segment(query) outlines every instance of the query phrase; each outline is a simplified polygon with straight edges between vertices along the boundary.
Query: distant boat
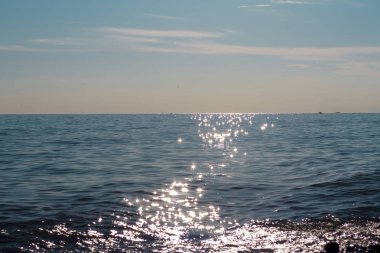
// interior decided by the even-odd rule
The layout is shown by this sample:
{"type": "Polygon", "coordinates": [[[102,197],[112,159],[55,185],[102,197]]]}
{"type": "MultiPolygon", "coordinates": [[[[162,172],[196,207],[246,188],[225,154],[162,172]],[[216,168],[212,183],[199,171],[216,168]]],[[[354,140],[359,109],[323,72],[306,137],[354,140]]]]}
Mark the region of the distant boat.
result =
{"type": "Polygon", "coordinates": [[[324,114],[321,112],[317,113],[320,114],[324,114]]]}

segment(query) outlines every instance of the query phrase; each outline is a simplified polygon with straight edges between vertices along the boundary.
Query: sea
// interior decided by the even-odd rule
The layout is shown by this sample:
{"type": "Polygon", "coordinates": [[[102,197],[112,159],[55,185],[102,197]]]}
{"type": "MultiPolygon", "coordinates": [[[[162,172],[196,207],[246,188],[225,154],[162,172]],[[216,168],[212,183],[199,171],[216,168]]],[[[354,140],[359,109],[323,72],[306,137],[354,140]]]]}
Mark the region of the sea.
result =
{"type": "Polygon", "coordinates": [[[115,115],[0,115],[0,252],[282,252],[321,252],[328,241],[336,241],[343,250],[350,245],[377,245],[380,241],[380,114],[319,113],[311,114],[222,114],[137,114],[115,115]]]}

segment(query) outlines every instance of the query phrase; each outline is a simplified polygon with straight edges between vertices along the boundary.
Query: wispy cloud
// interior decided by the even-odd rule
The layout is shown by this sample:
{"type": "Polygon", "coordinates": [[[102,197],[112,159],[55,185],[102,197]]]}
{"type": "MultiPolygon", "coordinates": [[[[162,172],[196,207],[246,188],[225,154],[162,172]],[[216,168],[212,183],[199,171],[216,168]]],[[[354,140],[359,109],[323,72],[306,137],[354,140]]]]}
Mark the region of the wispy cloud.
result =
{"type": "Polygon", "coordinates": [[[135,36],[148,37],[158,37],[181,38],[189,38],[196,39],[213,38],[217,38],[222,36],[222,34],[218,33],[202,32],[186,30],[157,30],[137,29],[119,28],[111,27],[106,28],[100,28],[99,31],[110,34],[117,35],[135,36]]]}
{"type": "Polygon", "coordinates": [[[304,70],[312,66],[306,62],[323,62],[328,63],[330,67],[335,66],[335,73],[343,74],[351,71],[351,74],[357,73],[367,75],[375,76],[379,69],[380,63],[374,62],[370,63],[360,62],[356,62],[352,60],[359,56],[361,57],[372,56],[376,54],[380,56],[380,47],[327,47],[323,48],[309,47],[259,47],[248,45],[240,45],[220,42],[222,38],[230,37],[231,33],[221,33],[190,31],[184,30],[179,31],[173,30],[153,30],[109,28],[100,31],[110,36],[112,34],[113,38],[117,40],[123,40],[121,44],[125,49],[139,51],[143,52],[189,54],[224,55],[241,55],[262,56],[282,58],[293,61],[294,62],[287,65],[289,67],[304,70]],[[117,36],[121,34],[127,37],[117,36]],[[303,63],[298,63],[294,61],[300,61],[303,63]]]}
{"type": "MultiPolygon", "coordinates": [[[[344,61],[351,58],[351,56],[380,54],[380,47],[327,47],[323,48],[305,47],[259,47],[248,45],[240,45],[228,43],[224,43],[220,41],[223,38],[231,37],[231,33],[227,32],[213,32],[189,30],[163,30],[141,29],[108,27],[96,29],[96,39],[84,38],[73,38],[69,37],[59,38],[45,38],[28,40],[29,45],[0,45],[0,51],[21,51],[44,50],[40,45],[58,45],[67,50],[74,49],[76,50],[87,49],[101,45],[120,46],[115,50],[123,50],[130,49],[153,52],[174,52],[196,54],[230,55],[233,54],[254,55],[280,57],[290,59],[320,61],[344,61]],[[32,47],[33,44],[38,44],[40,47],[32,47]],[[78,47],[73,48],[73,44],[78,47]]],[[[48,46],[46,49],[55,50],[48,46]]],[[[103,47],[103,50],[107,51],[107,47],[103,47]]]]}
{"type": "Polygon", "coordinates": [[[78,38],[64,37],[66,38],[45,38],[28,40],[28,42],[33,42],[31,43],[46,45],[59,46],[63,46],[82,45],[86,43],[86,42],[84,39],[78,38]]]}
{"type": "Polygon", "coordinates": [[[107,45],[112,46],[118,45],[112,50],[124,50],[129,49],[153,52],[171,52],[197,54],[232,55],[230,54],[254,55],[280,57],[290,59],[320,61],[344,61],[354,56],[380,54],[380,47],[329,47],[324,48],[304,47],[290,48],[292,47],[259,47],[248,45],[240,45],[220,42],[221,39],[237,35],[229,32],[213,32],[189,30],[159,30],[107,27],[95,29],[96,35],[92,34],[95,38],[73,38],[69,37],[59,38],[45,38],[28,40],[29,45],[0,45],[0,51],[24,51],[41,50],[45,49],[40,45],[46,45],[46,50],[55,50],[49,45],[57,45],[62,46],[61,50],[76,50],[96,48],[100,45],[104,46],[102,50],[107,51],[107,45]],[[37,43],[40,47],[31,47],[37,43]],[[69,47],[74,45],[79,47],[69,47]]]}
{"type": "Polygon", "coordinates": [[[255,7],[260,8],[265,8],[270,7],[273,5],[269,4],[256,4],[255,7]]]}
{"type": "Polygon", "coordinates": [[[96,50],[91,47],[91,40],[88,38],[81,38],[65,37],[60,38],[47,38],[31,39],[23,41],[18,44],[10,45],[0,45],[0,51],[17,52],[93,52],[96,50]]]}
{"type": "Polygon", "coordinates": [[[184,41],[173,41],[169,44],[165,44],[133,45],[133,48],[143,51],[156,52],[169,52],[178,53],[201,54],[228,55],[234,54],[239,55],[252,55],[265,56],[280,57],[290,59],[313,61],[344,61],[350,58],[351,56],[364,55],[380,54],[380,47],[339,47],[323,48],[301,47],[296,48],[284,47],[261,47],[238,45],[216,42],[218,41],[202,40],[186,40],[184,41]]]}
{"type": "Polygon", "coordinates": [[[286,66],[293,68],[302,69],[309,68],[315,62],[325,63],[331,67],[335,66],[335,73],[342,74],[357,73],[369,76],[379,76],[380,70],[380,61],[375,60],[371,62],[363,60],[359,61],[355,59],[368,59],[372,57],[380,56],[380,47],[326,47],[322,48],[312,47],[259,47],[251,45],[241,45],[223,42],[239,35],[235,33],[226,31],[216,32],[189,30],[164,30],[142,29],[110,27],[102,28],[92,29],[92,34],[89,33],[88,37],[80,38],[73,38],[69,37],[59,38],[45,38],[29,40],[19,45],[0,45],[0,51],[27,52],[106,52],[114,51],[125,52],[131,51],[165,53],[190,54],[219,55],[245,55],[275,57],[293,61],[286,66]]]}
{"type": "Polygon", "coordinates": [[[276,4],[290,4],[303,5],[316,4],[320,4],[321,2],[322,1],[308,0],[270,0],[271,3],[276,4]]]}
{"type": "Polygon", "coordinates": [[[157,43],[161,41],[161,39],[160,38],[152,37],[137,37],[126,35],[109,34],[108,36],[107,34],[107,38],[116,41],[124,43],[157,43]]]}
{"type": "Polygon", "coordinates": [[[257,4],[253,6],[243,5],[238,6],[238,8],[244,9],[257,8],[267,8],[273,6],[270,4],[257,4]]]}
{"type": "Polygon", "coordinates": [[[237,7],[240,8],[266,8],[278,6],[283,5],[283,6],[288,5],[320,5],[331,4],[331,1],[334,1],[332,0],[265,0],[261,3],[250,6],[248,5],[241,5],[237,7]]]}
{"type": "Polygon", "coordinates": [[[310,68],[310,65],[301,63],[295,63],[293,64],[288,64],[287,66],[291,68],[302,69],[306,69],[310,68]]]}
{"type": "Polygon", "coordinates": [[[168,20],[172,20],[181,21],[186,20],[185,18],[181,17],[172,16],[156,14],[148,13],[141,13],[141,15],[142,15],[154,18],[168,20]]]}
{"type": "Polygon", "coordinates": [[[88,38],[84,38],[64,37],[60,38],[56,37],[57,38],[45,38],[31,39],[19,42],[18,44],[8,45],[0,45],[0,51],[17,52],[31,52],[29,53],[36,52],[92,52],[96,50],[90,48],[91,40],[88,38]]]}
{"type": "Polygon", "coordinates": [[[278,0],[274,1],[275,3],[284,4],[310,4],[310,2],[301,1],[287,0],[278,0]]]}
{"type": "Polygon", "coordinates": [[[25,51],[30,51],[30,48],[24,46],[18,45],[0,45],[0,51],[16,51],[23,52],[21,51],[27,52],[25,51]]]}

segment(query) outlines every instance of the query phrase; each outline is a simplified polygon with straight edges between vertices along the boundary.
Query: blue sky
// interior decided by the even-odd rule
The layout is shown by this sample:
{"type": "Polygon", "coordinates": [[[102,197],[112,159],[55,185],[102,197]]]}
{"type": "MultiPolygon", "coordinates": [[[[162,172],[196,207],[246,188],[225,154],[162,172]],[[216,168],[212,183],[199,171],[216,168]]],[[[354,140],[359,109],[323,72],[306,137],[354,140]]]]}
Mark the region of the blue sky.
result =
{"type": "Polygon", "coordinates": [[[125,113],[180,112],[333,112],[380,112],[380,1],[374,0],[163,0],[74,0],[40,0],[28,1],[2,0],[0,6],[0,113],[125,113]]]}

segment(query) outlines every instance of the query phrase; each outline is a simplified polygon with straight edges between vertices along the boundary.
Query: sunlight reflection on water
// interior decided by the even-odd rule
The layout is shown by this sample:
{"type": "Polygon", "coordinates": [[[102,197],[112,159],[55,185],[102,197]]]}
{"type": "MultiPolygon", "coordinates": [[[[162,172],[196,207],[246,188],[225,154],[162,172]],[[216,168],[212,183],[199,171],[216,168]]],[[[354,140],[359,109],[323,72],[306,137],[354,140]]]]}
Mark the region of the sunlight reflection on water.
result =
{"type": "MultiPolygon", "coordinates": [[[[189,168],[195,173],[193,177],[175,181],[161,189],[157,189],[149,198],[133,199],[124,198],[124,202],[129,206],[136,207],[138,218],[134,224],[127,223],[128,217],[121,217],[113,221],[115,225],[128,227],[128,230],[118,232],[114,231],[113,236],[130,240],[134,237],[130,229],[144,233],[165,241],[165,245],[177,245],[189,241],[200,241],[212,243],[207,246],[221,250],[221,246],[237,240],[225,233],[229,228],[239,226],[237,222],[230,217],[220,217],[220,207],[202,201],[203,194],[209,194],[205,178],[229,173],[228,170],[230,162],[244,157],[248,154],[239,150],[237,139],[248,135],[248,131],[243,127],[254,122],[254,114],[202,114],[192,116],[192,120],[198,120],[198,134],[205,147],[218,150],[222,155],[222,160],[218,161],[199,162],[195,161],[189,168]],[[218,172],[214,172],[214,168],[219,168],[218,172]]],[[[242,228],[235,230],[235,236],[241,237],[242,228]]],[[[180,145],[184,140],[178,137],[177,141],[180,145]]],[[[265,233],[261,230],[258,235],[265,233]]],[[[241,246],[236,246],[237,251],[241,246]]],[[[268,127],[267,122],[263,126],[268,127]]]]}
{"type": "MultiPolygon", "coordinates": [[[[166,185],[163,181],[161,188],[154,188],[149,192],[124,197],[120,208],[109,216],[105,214],[88,224],[86,228],[77,229],[68,222],[57,225],[47,230],[41,227],[41,231],[48,234],[48,239],[37,240],[24,247],[24,251],[44,252],[65,250],[71,252],[238,252],[318,252],[326,241],[332,238],[343,244],[347,241],[373,243],[379,242],[380,230],[377,222],[344,222],[332,216],[318,221],[311,222],[307,219],[293,222],[289,221],[254,220],[237,222],[233,216],[222,215],[224,200],[214,202],[209,200],[217,199],[219,193],[211,190],[212,185],[216,179],[233,177],[234,165],[244,163],[251,154],[240,144],[243,138],[249,138],[252,132],[263,135],[269,134],[276,130],[278,115],[272,115],[258,121],[255,114],[193,114],[190,118],[198,123],[197,133],[202,148],[199,152],[213,151],[215,155],[209,160],[184,161],[181,167],[187,169],[190,176],[168,180],[166,185]]],[[[188,143],[185,132],[183,135],[172,136],[171,140],[179,150],[188,143]]],[[[1,230],[1,234],[7,234],[6,230],[1,230]]],[[[274,206],[274,212],[280,211],[274,206]]]]}

